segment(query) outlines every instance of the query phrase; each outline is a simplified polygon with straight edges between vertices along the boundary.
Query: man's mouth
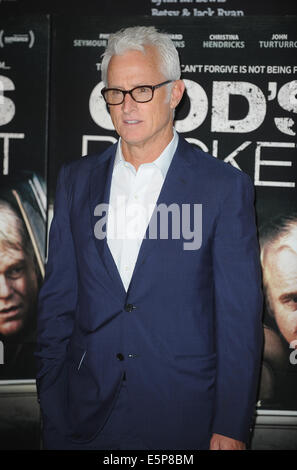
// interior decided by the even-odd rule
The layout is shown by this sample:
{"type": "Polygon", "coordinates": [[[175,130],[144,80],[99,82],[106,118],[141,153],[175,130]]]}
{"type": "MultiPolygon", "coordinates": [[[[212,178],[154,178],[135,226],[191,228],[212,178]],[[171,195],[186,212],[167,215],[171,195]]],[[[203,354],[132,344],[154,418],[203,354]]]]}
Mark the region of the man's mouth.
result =
{"type": "Polygon", "coordinates": [[[0,310],[0,315],[11,316],[15,315],[17,312],[18,314],[21,307],[21,304],[17,304],[19,305],[14,305],[0,310]]]}
{"type": "Polygon", "coordinates": [[[140,120],[124,120],[125,125],[126,124],[133,125],[137,124],[141,122],[140,120]]]}

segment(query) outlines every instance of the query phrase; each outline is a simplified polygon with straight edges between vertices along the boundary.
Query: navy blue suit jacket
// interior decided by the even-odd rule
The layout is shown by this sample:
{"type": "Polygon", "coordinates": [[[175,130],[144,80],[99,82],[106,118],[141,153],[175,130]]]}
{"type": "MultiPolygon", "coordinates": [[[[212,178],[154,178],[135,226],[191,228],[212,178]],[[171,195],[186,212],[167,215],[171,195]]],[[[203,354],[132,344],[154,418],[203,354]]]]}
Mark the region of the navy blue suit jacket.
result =
{"type": "Polygon", "coordinates": [[[99,218],[94,215],[96,205],[108,201],[116,146],[109,147],[102,155],[89,156],[63,166],[60,172],[57,185],[54,217],[50,228],[49,251],[45,281],[39,295],[37,384],[44,422],[49,423],[72,441],[87,442],[100,432],[114,407],[125,372],[130,394],[131,420],[149,449],[194,449],[207,447],[213,431],[245,442],[248,438],[254,409],[261,352],[262,334],[261,318],[262,304],[260,270],[253,202],[253,186],[248,176],[230,165],[216,159],[195,148],[180,137],[178,146],[162,188],[157,204],[202,204],[202,243],[198,250],[183,250],[184,239],[143,239],[128,293],[124,288],[106,240],[95,238],[94,227],[99,218]]]}

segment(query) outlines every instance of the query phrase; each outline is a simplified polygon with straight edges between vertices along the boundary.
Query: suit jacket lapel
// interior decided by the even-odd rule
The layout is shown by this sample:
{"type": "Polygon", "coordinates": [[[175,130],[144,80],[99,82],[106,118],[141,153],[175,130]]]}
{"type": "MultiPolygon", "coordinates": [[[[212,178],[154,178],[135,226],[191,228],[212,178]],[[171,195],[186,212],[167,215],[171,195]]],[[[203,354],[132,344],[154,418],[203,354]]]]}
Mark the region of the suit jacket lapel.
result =
{"type": "MultiPolygon", "coordinates": [[[[98,253],[107,271],[111,284],[111,288],[118,288],[121,293],[126,297],[126,292],[124,287],[118,270],[108,246],[106,235],[101,240],[95,236],[94,229],[96,223],[100,218],[94,214],[97,205],[109,203],[111,183],[113,169],[116,150],[116,146],[112,146],[102,157],[98,165],[92,170],[90,178],[90,205],[91,223],[94,239],[98,253]]],[[[178,146],[168,171],[159,196],[154,212],[160,204],[164,204],[168,207],[172,204],[176,204],[180,205],[187,202],[191,202],[191,190],[187,184],[188,174],[190,167],[186,157],[188,145],[181,137],[178,146]],[[189,196],[187,200],[187,193],[189,196]]],[[[139,269],[144,260],[149,254],[151,250],[158,248],[159,239],[149,239],[149,226],[148,224],[145,237],[142,242],[129,288],[128,293],[133,285],[139,269]]]]}
{"type": "MultiPolygon", "coordinates": [[[[189,189],[187,185],[187,173],[190,167],[185,156],[187,149],[183,140],[180,138],[178,146],[169,168],[157,201],[151,220],[152,221],[158,206],[164,203],[167,207],[173,204],[180,205],[186,202],[192,202],[187,197],[188,191],[189,189]]],[[[152,239],[149,238],[149,229],[150,225],[149,223],[145,237],[142,242],[137,260],[129,288],[129,291],[131,289],[140,267],[149,254],[151,250],[158,248],[159,242],[158,238],[152,239]]]]}
{"type": "MultiPolygon", "coordinates": [[[[102,218],[95,214],[95,209],[102,204],[102,208],[107,208],[109,203],[111,183],[113,169],[116,150],[116,146],[112,146],[102,157],[102,159],[96,167],[92,169],[90,177],[90,189],[89,200],[90,204],[91,226],[96,247],[99,255],[105,267],[110,279],[125,296],[126,294],[121,278],[107,243],[106,230],[106,224],[105,227],[105,236],[102,238],[98,238],[95,233],[95,225],[102,218]]],[[[101,212],[107,221],[107,213],[101,212]]]]}

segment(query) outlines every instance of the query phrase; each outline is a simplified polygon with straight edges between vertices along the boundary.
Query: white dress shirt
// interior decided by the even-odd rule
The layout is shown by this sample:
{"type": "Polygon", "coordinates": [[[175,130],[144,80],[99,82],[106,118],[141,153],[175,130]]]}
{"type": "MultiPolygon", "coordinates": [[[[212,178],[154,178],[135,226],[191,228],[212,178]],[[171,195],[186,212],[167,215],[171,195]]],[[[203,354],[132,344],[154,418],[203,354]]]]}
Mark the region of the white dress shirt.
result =
{"type": "Polygon", "coordinates": [[[121,148],[121,139],[119,140],[114,163],[111,185],[107,226],[107,242],[122,280],[124,286],[127,292],[130,283],[139,252],[140,247],[153,211],[159,195],[178,143],[178,135],[173,128],[174,135],[172,140],[157,159],[150,163],[144,163],[140,165],[137,171],[134,166],[124,159],[121,148]]]}

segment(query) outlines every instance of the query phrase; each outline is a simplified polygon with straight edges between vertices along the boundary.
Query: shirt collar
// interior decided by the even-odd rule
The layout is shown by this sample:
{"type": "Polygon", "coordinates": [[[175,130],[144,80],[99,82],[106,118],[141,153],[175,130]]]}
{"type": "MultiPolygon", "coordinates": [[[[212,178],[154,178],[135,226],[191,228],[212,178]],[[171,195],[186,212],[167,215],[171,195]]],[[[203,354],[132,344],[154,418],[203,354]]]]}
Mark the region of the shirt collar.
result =
{"type": "MultiPolygon", "coordinates": [[[[168,170],[172,160],[178,144],[178,135],[174,127],[173,129],[173,138],[160,155],[157,159],[150,163],[157,166],[160,170],[164,179],[165,179],[168,170]]],[[[118,144],[114,164],[114,168],[119,165],[132,166],[129,162],[126,162],[122,153],[121,146],[121,137],[118,142],[118,144]]]]}

